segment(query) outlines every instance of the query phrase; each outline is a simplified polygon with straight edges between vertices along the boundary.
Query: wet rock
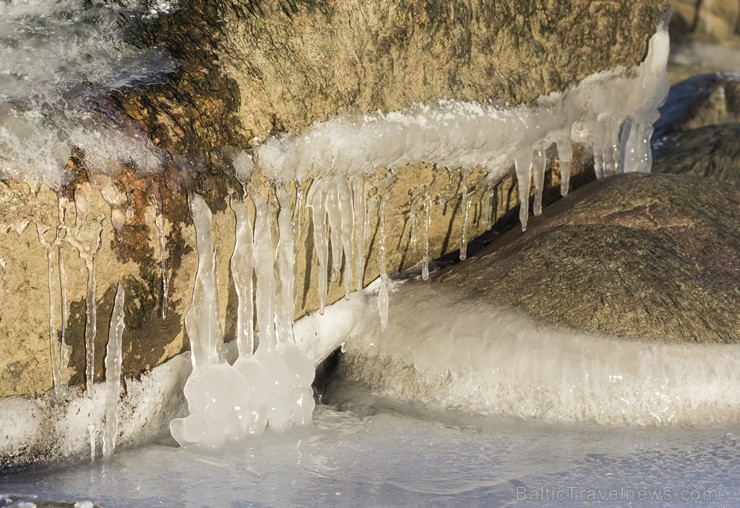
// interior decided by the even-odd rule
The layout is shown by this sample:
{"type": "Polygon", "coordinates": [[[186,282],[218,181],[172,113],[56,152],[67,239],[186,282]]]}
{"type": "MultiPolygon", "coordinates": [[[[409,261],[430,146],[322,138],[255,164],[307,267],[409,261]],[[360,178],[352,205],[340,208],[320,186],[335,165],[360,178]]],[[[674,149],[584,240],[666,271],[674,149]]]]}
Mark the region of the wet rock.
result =
{"type": "Polygon", "coordinates": [[[694,76],[672,86],[665,103],[660,109],[661,117],[655,124],[654,139],[659,139],[671,133],[689,130],[709,125],[730,124],[740,124],[740,73],[711,73],[694,76]]]}
{"type": "Polygon", "coordinates": [[[667,173],[708,178],[736,186],[740,186],[740,124],[728,124],[724,125],[712,125],[673,134],[660,142],[655,149],[653,168],[653,173],[667,173]]]}
{"type": "Polygon", "coordinates": [[[442,273],[432,283],[462,289],[472,297],[516,309],[547,323],[584,331],[629,338],[677,342],[740,343],[740,257],[740,189],[707,179],[663,175],[625,174],[612,177],[584,186],[552,206],[524,234],[512,229],[477,256],[442,273]]]}

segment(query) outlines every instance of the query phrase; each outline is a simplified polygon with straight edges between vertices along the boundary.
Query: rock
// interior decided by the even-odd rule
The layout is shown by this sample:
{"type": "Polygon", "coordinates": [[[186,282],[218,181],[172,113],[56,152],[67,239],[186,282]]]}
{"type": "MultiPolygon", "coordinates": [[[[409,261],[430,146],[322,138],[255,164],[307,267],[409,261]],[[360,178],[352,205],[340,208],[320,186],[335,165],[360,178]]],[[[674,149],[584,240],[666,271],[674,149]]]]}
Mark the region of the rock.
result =
{"type": "MultiPolygon", "coordinates": [[[[88,272],[73,239],[83,236],[100,247],[94,258],[97,322],[95,379],[102,379],[102,359],[116,284],[121,280],[126,292],[123,375],[135,377],[188,348],[182,322],[190,301],[196,262],[194,234],[185,196],[193,190],[203,195],[214,213],[213,234],[217,248],[222,327],[226,340],[234,338],[236,297],[228,268],[234,240],[234,218],[227,201],[239,188],[227,155],[232,145],[250,150],[267,135],[298,130],[343,111],[395,110],[412,102],[449,98],[517,104],[554,91],[597,71],[639,63],[666,2],[628,1],[594,3],[584,0],[568,4],[547,1],[524,6],[514,0],[499,2],[494,10],[485,4],[417,2],[402,6],[379,0],[372,2],[294,4],[274,1],[258,3],[197,1],[138,27],[139,34],[149,43],[164,47],[181,63],[178,72],[166,83],[116,93],[98,106],[112,118],[140,124],[170,160],[157,177],[114,167],[112,181],[79,170],[59,193],[13,181],[0,183],[0,299],[5,304],[0,319],[0,396],[43,394],[53,386],[50,350],[59,346],[62,309],[68,318],[66,338],[69,382],[77,387],[83,383],[88,272]],[[59,251],[64,259],[65,286],[65,306],[50,288],[48,279],[59,281],[59,251]],[[91,209],[76,209],[74,197],[86,194],[91,209]]],[[[487,183],[480,172],[463,173],[419,164],[391,177],[388,222],[388,270],[394,272],[418,262],[422,253],[410,243],[408,212],[419,205],[409,191],[421,182],[434,183],[431,195],[445,205],[433,207],[430,254],[435,257],[456,249],[461,236],[460,189],[471,191],[470,238],[484,231],[488,210],[495,210],[495,221],[518,204],[512,178],[487,183]]],[[[296,317],[318,308],[315,294],[317,270],[306,209],[300,214],[302,236],[299,240],[296,317]]],[[[370,215],[365,283],[377,277],[378,217],[370,215]]],[[[339,279],[331,285],[327,303],[340,299],[343,293],[339,279]]],[[[250,187],[268,195],[269,185],[257,175],[250,187]]],[[[390,177],[382,170],[371,182],[390,177]]]]}
{"type": "Polygon", "coordinates": [[[740,123],[740,73],[712,73],[694,76],[672,86],[665,103],[660,109],[661,117],[656,123],[654,133],[654,139],[659,139],[669,134],[711,125],[740,123]]]}
{"type": "Polygon", "coordinates": [[[462,289],[473,298],[513,308],[546,323],[594,333],[646,340],[715,343],[740,343],[740,299],[737,292],[740,282],[740,189],[712,181],[681,176],[625,174],[592,183],[572,193],[554,205],[525,233],[512,229],[477,256],[440,274],[431,284],[462,289]]]}
{"type": "Polygon", "coordinates": [[[653,173],[667,173],[708,178],[736,186],[740,186],[740,124],[726,124],[724,125],[712,125],[676,133],[659,142],[654,153],[653,173]]]}

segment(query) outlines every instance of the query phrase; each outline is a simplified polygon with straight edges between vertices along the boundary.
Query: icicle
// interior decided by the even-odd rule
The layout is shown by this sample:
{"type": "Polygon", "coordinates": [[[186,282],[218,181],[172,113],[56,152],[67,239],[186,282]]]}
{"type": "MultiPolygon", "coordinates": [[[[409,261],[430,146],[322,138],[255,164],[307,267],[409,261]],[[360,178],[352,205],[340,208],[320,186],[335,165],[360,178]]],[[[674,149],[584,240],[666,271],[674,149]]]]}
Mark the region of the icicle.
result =
{"type": "Polygon", "coordinates": [[[120,395],[122,352],[122,337],[125,326],[124,305],[125,293],[121,282],[118,283],[110,325],[105,363],[106,390],[105,409],[105,424],[103,432],[103,443],[102,448],[103,458],[108,459],[113,455],[116,445],[117,423],[117,408],[120,395]]]}
{"type": "Polygon", "coordinates": [[[266,353],[272,352],[276,344],[276,338],[274,332],[274,289],[275,285],[274,276],[274,254],[272,234],[272,217],[268,203],[259,199],[253,199],[256,211],[253,257],[257,283],[256,294],[256,314],[260,332],[258,349],[266,353]]]}
{"type": "Polygon", "coordinates": [[[604,176],[610,176],[619,173],[620,149],[619,135],[622,123],[621,119],[612,116],[607,119],[604,125],[604,133],[605,137],[604,148],[604,176]]]}
{"type": "Polygon", "coordinates": [[[249,222],[247,204],[242,200],[232,200],[231,204],[236,216],[236,238],[234,250],[231,260],[231,270],[238,299],[237,312],[237,347],[239,356],[233,366],[249,383],[251,390],[249,407],[240,408],[241,420],[247,434],[252,435],[262,434],[267,424],[267,404],[273,394],[273,379],[266,367],[252,355],[255,350],[254,341],[253,249],[254,243],[252,229],[249,222]]]}
{"type": "Polygon", "coordinates": [[[430,196],[426,194],[423,209],[423,235],[424,251],[422,261],[422,279],[426,281],[429,277],[429,264],[430,260],[429,249],[429,238],[431,222],[431,211],[432,201],[430,196]]]}
{"type": "Polygon", "coordinates": [[[568,133],[557,138],[556,143],[558,154],[560,169],[560,176],[561,180],[560,185],[560,191],[562,196],[568,195],[571,167],[571,161],[573,153],[572,148],[571,139],[568,133]]]}
{"type": "Polygon", "coordinates": [[[58,266],[59,280],[60,302],[60,329],[61,333],[60,348],[60,357],[62,363],[60,369],[60,382],[63,392],[66,397],[68,385],[67,368],[69,355],[68,354],[66,339],[68,318],[67,295],[67,279],[64,258],[64,242],[67,235],[67,229],[65,224],[68,201],[66,197],[59,196],[58,201],[58,219],[57,236],[55,242],[58,246],[58,266]]]}
{"type": "Polygon", "coordinates": [[[342,274],[345,292],[345,299],[349,299],[349,295],[352,288],[352,275],[353,241],[354,215],[352,190],[349,181],[345,178],[339,178],[337,184],[339,204],[339,209],[341,217],[341,241],[344,255],[343,276],[342,274]]]}
{"type": "Polygon", "coordinates": [[[604,157],[603,159],[605,140],[605,128],[603,124],[598,121],[590,126],[591,139],[593,148],[595,178],[600,179],[604,177],[604,157]]]}
{"type": "Polygon", "coordinates": [[[356,289],[361,290],[364,286],[365,241],[367,225],[366,180],[364,176],[360,176],[353,181],[353,209],[355,244],[354,252],[356,265],[355,270],[356,289]]]}
{"type": "Polygon", "coordinates": [[[409,240],[411,250],[414,252],[418,251],[417,225],[417,217],[415,211],[408,216],[410,233],[409,240]]]}
{"type": "Polygon", "coordinates": [[[624,172],[638,172],[649,173],[652,165],[652,155],[650,143],[653,131],[653,127],[652,122],[637,122],[632,119],[628,119],[625,123],[622,134],[622,144],[623,148],[622,153],[623,160],[622,165],[624,172]]]}
{"type": "Polygon", "coordinates": [[[243,200],[232,200],[231,205],[236,217],[236,240],[230,266],[238,299],[237,316],[237,331],[236,335],[237,347],[240,358],[253,355],[254,349],[254,321],[253,280],[253,236],[251,226],[249,222],[247,206],[243,200]]]}
{"type": "Polygon", "coordinates": [[[92,422],[88,424],[88,436],[90,448],[90,461],[95,463],[96,457],[96,447],[97,435],[96,428],[95,424],[92,422]]]}
{"type": "Polygon", "coordinates": [[[326,213],[329,223],[331,244],[332,264],[332,270],[330,279],[332,282],[336,280],[342,266],[342,247],[341,236],[342,218],[339,203],[338,190],[336,181],[331,181],[327,187],[326,204],[326,213]]]}
{"type": "Polygon", "coordinates": [[[535,196],[534,197],[533,212],[534,216],[539,216],[542,212],[542,204],[545,172],[547,164],[546,150],[545,141],[535,143],[533,147],[533,158],[532,162],[534,189],[535,196]]]}
{"type": "Polygon", "coordinates": [[[167,320],[167,307],[169,296],[169,281],[167,273],[166,239],[165,230],[165,221],[163,211],[163,205],[160,198],[155,199],[155,210],[156,208],[155,224],[158,234],[159,252],[159,256],[161,276],[161,289],[162,293],[161,300],[161,319],[167,320]]]}
{"type": "Polygon", "coordinates": [[[304,190],[300,181],[294,180],[296,191],[296,201],[293,214],[293,235],[296,240],[295,244],[297,249],[301,236],[301,217],[304,195],[304,190]]]}
{"type": "Polygon", "coordinates": [[[62,373],[63,365],[59,340],[57,333],[56,320],[56,314],[58,306],[59,290],[57,286],[59,278],[55,268],[57,264],[56,259],[58,252],[56,243],[59,233],[59,228],[55,228],[56,238],[51,242],[45,240],[45,234],[52,228],[37,224],[37,232],[40,243],[47,250],[48,272],[49,317],[49,338],[50,352],[52,367],[52,375],[55,398],[62,401],[66,394],[66,384],[62,373]]]}
{"type": "Polygon", "coordinates": [[[101,245],[102,236],[102,217],[89,220],[90,206],[89,196],[91,189],[88,184],[75,190],[75,201],[76,217],[75,226],[72,230],[68,240],[78,251],[85,264],[87,275],[85,338],[86,360],[86,390],[90,393],[94,382],[95,366],[95,339],[97,332],[96,279],[94,260],[101,245]]]}
{"type": "Polygon", "coordinates": [[[484,223],[487,231],[489,231],[492,229],[494,220],[494,207],[496,206],[495,199],[495,190],[492,188],[488,193],[488,202],[486,208],[484,223]]]}
{"type": "Polygon", "coordinates": [[[471,203],[469,198],[467,185],[463,185],[462,201],[461,205],[463,216],[463,220],[460,244],[460,252],[459,259],[462,261],[466,259],[467,255],[467,232],[469,216],[469,211],[471,203]]]}
{"type": "Polygon", "coordinates": [[[328,278],[327,272],[328,268],[328,244],[326,219],[325,196],[322,181],[314,181],[308,194],[307,199],[307,206],[311,207],[312,211],[312,218],[314,237],[314,244],[317,254],[319,269],[318,283],[319,313],[323,315],[324,312],[328,278]]]}
{"type": "Polygon", "coordinates": [[[380,286],[378,296],[378,305],[381,327],[385,329],[388,319],[388,309],[389,305],[388,286],[389,282],[386,267],[385,252],[386,254],[385,243],[386,239],[385,232],[385,210],[386,202],[385,197],[381,197],[379,208],[379,227],[380,231],[379,254],[380,286]]]}
{"type": "Polygon", "coordinates": [[[514,154],[515,171],[517,179],[520,204],[519,216],[521,224],[522,231],[526,231],[529,212],[529,195],[532,167],[532,150],[530,146],[514,154]]]}
{"type": "Polygon", "coordinates": [[[279,224],[278,265],[280,284],[280,292],[276,300],[276,325],[277,341],[282,342],[294,342],[292,326],[295,310],[295,287],[296,283],[295,262],[295,240],[293,236],[292,205],[292,197],[290,191],[283,185],[279,185],[276,192],[280,208],[278,220],[279,224]]]}
{"type": "Polygon", "coordinates": [[[192,302],[185,318],[185,327],[190,341],[192,354],[191,359],[194,367],[198,367],[217,363],[223,361],[222,338],[219,317],[218,294],[216,276],[216,262],[215,253],[211,238],[211,228],[212,214],[204,199],[199,194],[191,194],[188,199],[195,229],[198,254],[198,265],[193,292],[192,302]]]}

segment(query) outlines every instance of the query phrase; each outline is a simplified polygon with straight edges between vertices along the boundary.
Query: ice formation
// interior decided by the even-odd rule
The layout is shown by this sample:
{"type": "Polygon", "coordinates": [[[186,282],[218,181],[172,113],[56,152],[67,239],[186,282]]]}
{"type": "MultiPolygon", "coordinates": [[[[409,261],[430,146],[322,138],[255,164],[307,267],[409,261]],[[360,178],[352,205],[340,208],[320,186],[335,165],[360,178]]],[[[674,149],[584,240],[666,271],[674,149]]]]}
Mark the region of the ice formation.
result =
{"type": "MultiPolygon", "coordinates": [[[[279,432],[310,422],[314,404],[311,386],[314,374],[313,363],[296,344],[293,327],[296,284],[296,243],[301,238],[298,217],[302,207],[310,208],[318,271],[319,315],[325,311],[329,280],[342,282],[346,296],[364,286],[366,239],[370,214],[377,208],[380,279],[377,289],[378,320],[382,329],[388,323],[390,281],[386,263],[386,196],[383,184],[370,184],[370,175],[386,167],[392,176],[411,163],[428,163],[440,168],[460,168],[465,173],[483,169],[489,182],[496,182],[513,167],[518,181],[522,230],[527,228],[530,187],[534,188],[533,214],[542,214],[542,190],[549,154],[559,154],[562,195],[568,192],[573,143],[587,143],[592,149],[598,178],[621,172],[650,171],[650,134],[668,87],[665,70],[668,53],[668,31],[662,26],[650,41],[647,57],[639,67],[598,73],[565,90],[513,108],[452,100],[412,105],[401,111],[343,115],[315,124],[302,133],[273,136],[250,153],[235,151],[234,170],[245,191],[230,203],[237,222],[231,269],[238,299],[237,345],[239,358],[230,365],[224,352],[210,211],[204,199],[193,193],[189,199],[197,240],[198,266],[191,306],[184,321],[191,346],[193,371],[184,388],[189,414],[170,423],[173,436],[186,448],[208,451],[224,447],[270,429],[279,432]],[[248,189],[247,183],[255,166],[273,183],[269,189],[248,189]],[[250,225],[249,198],[256,212],[250,225]],[[367,200],[372,189],[376,199],[367,200]]],[[[129,162],[141,171],[155,170],[161,157],[143,136],[124,132],[88,107],[100,93],[155,79],[174,67],[163,55],[123,44],[111,28],[112,12],[104,7],[87,37],[72,38],[76,44],[60,49],[52,44],[54,35],[63,37],[84,12],[82,0],[63,2],[13,1],[0,4],[0,33],[14,34],[29,22],[56,20],[22,59],[5,45],[0,45],[0,176],[39,181],[58,189],[65,183],[63,170],[73,146],[84,149],[84,164],[93,175],[91,181],[111,207],[112,226],[118,231],[125,225],[125,200],[106,175],[117,162],[129,162]],[[61,59],[78,73],[58,79],[41,62],[61,59]],[[50,10],[66,16],[35,16],[50,10]],[[30,56],[44,55],[29,67],[30,56]],[[24,86],[29,79],[39,86],[24,86]]],[[[75,245],[87,268],[86,351],[86,387],[93,398],[96,313],[95,255],[100,247],[102,218],[89,216],[90,184],[84,183],[75,194],[76,225],[65,224],[66,199],[61,196],[58,228],[38,228],[39,239],[49,255],[49,304],[61,314],[50,313],[49,329],[56,396],[63,399],[66,386],[66,288],[62,243],[75,245]]],[[[429,278],[431,212],[435,204],[428,185],[414,190],[415,207],[408,219],[413,240],[422,238],[422,279],[429,278]]],[[[163,209],[155,198],[162,278],[162,318],[166,317],[168,288],[163,209]]],[[[470,188],[460,188],[460,258],[465,259],[471,208],[470,188]]],[[[149,15],[170,11],[175,2],[155,2],[149,15]]]]}
{"type": "MultiPolygon", "coordinates": [[[[651,39],[646,59],[638,68],[597,73],[564,91],[541,97],[532,104],[503,109],[491,105],[443,99],[435,104],[417,104],[401,111],[370,114],[346,114],[324,122],[318,122],[301,134],[288,134],[270,139],[256,149],[257,161],[266,174],[276,179],[320,179],[325,190],[331,188],[344,178],[354,179],[384,168],[399,172],[406,164],[426,162],[442,167],[472,169],[482,167],[494,181],[504,175],[513,164],[516,170],[521,202],[528,203],[530,183],[534,175],[535,214],[541,213],[542,183],[547,161],[546,152],[554,145],[559,154],[563,186],[563,194],[567,193],[573,142],[587,142],[593,147],[596,175],[602,178],[619,172],[650,171],[650,138],[659,107],[665,99],[669,86],[665,71],[669,50],[669,40],[666,28],[662,26],[651,39]]],[[[521,226],[526,229],[529,207],[521,206],[521,226]]]]}
{"type": "MultiPolygon", "coordinates": [[[[319,315],[325,311],[328,282],[341,280],[348,298],[352,289],[363,287],[365,238],[369,211],[377,202],[379,270],[377,301],[380,330],[388,326],[390,281],[386,264],[386,204],[390,179],[375,185],[375,198],[368,203],[366,175],[386,167],[394,174],[410,163],[431,163],[441,167],[461,167],[465,173],[481,166],[495,182],[513,163],[519,185],[521,229],[526,229],[531,184],[534,188],[534,215],[540,215],[548,151],[553,145],[561,156],[562,194],[567,193],[573,141],[591,141],[598,178],[624,171],[650,171],[650,127],[667,92],[665,69],[668,52],[668,35],[663,27],[652,37],[647,58],[638,68],[597,74],[567,90],[512,109],[501,109],[488,105],[445,100],[433,105],[415,105],[403,111],[365,115],[348,114],[314,125],[305,132],[272,138],[255,149],[256,161],[238,150],[234,157],[235,172],[247,195],[246,182],[256,164],[274,183],[271,189],[250,192],[256,214],[252,233],[245,201],[231,200],[236,219],[236,243],[230,266],[239,301],[237,331],[238,359],[232,367],[224,360],[219,322],[214,252],[210,240],[210,212],[202,197],[191,195],[191,207],[198,240],[199,263],[192,305],[185,322],[191,342],[194,370],[185,387],[190,414],[171,423],[172,435],[185,447],[212,450],[263,432],[266,426],[276,431],[287,431],[294,423],[309,423],[314,404],[311,389],[314,365],[295,344],[293,333],[297,223],[295,206],[300,206],[305,181],[310,183],[305,206],[310,208],[318,270],[319,315]],[[275,244],[272,223],[276,214],[279,238],[275,244]],[[254,320],[259,328],[259,344],[254,348],[254,320]],[[271,209],[276,200],[279,210],[271,209]]],[[[424,249],[422,277],[428,278],[430,213],[433,202],[425,187],[414,191],[421,206],[424,249]]],[[[465,260],[471,199],[468,187],[461,186],[462,234],[460,240],[460,257],[465,260]]],[[[412,237],[416,240],[416,214],[407,217],[412,237]]]]}
{"type": "Polygon", "coordinates": [[[199,261],[193,300],[186,317],[186,326],[191,345],[193,370],[184,387],[189,413],[186,417],[173,420],[170,426],[173,437],[185,448],[207,452],[218,450],[264,432],[267,426],[275,432],[285,432],[295,425],[309,424],[315,403],[311,386],[314,375],[314,363],[296,346],[292,330],[295,283],[292,201],[289,191],[283,187],[276,193],[281,207],[278,228],[280,233],[277,259],[280,281],[278,285],[274,277],[276,261],[272,232],[270,202],[254,199],[256,214],[253,234],[249,223],[246,203],[242,201],[231,202],[236,218],[236,240],[231,266],[238,298],[237,345],[239,356],[232,366],[225,360],[223,338],[220,325],[215,256],[210,234],[211,213],[204,199],[195,193],[189,199],[196,231],[199,261]],[[259,342],[254,350],[253,308],[259,330],[259,342]],[[257,282],[253,300],[253,276],[257,282]]]}
{"type": "Polygon", "coordinates": [[[102,450],[104,458],[108,459],[113,455],[116,444],[118,420],[117,410],[120,394],[122,359],[122,339],[125,326],[124,304],[125,296],[123,285],[119,282],[115,297],[113,311],[111,319],[105,363],[106,390],[105,417],[103,433],[103,443],[102,450]]]}
{"type": "Polygon", "coordinates": [[[740,420],[740,358],[736,344],[652,343],[601,336],[543,325],[529,318],[470,297],[451,288],[410,280],[396,288],[396,296],[384,330],[377,319],[364,313],[343,339],[343,372],[350,378],[360,382],[377,395],[403,402],[414,401],[437,409],[457,409],[470,413],[513,416],[550,422],[589,422],[607,425],[668,426],[682,425],[737,424],[740,420]]]}

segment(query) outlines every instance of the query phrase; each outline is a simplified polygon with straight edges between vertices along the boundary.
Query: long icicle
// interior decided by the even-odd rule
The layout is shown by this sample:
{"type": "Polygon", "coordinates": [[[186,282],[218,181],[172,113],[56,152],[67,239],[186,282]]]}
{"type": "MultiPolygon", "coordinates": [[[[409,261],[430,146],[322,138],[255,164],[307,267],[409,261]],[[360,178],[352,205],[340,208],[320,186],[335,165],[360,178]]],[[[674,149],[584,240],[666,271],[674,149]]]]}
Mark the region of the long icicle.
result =
{"type": "Polygon", "coordinates": [[[155,219],[155,225],[158,234],[159,254],[161,277],[161,311],[160,315],[163,320],[167,320],[167,307],[169,296],[169,281],[167,273],[166,239],[165,230],[165,223],[163,205],[161,196],[158,192],[154,200],[156,214],[155,219]]]}
{"type": "Polygon", "coordinates": [[[236,340],[240,359],[254,354],[254,311],[253,288],[253,235],[251,226],[249,222],[248,211],[246,201],[233,199],[231,205],[236,217],[236,238],[234,250],[231,260],[231,270],[238,299],[236,340]]]}
{"type": "Polygon", "coordinates": [[[56,242],[59,233],[59,229],[55,227],[55,239],[51,242],[46,240],[45,235],[51,228],[48,226],[42,226],[37,224],[37,232],[40,243],[47,250],[48,276],[49,318],[49,340],[50,354],[52,366],[52,374],[54,393],[55,398],[59,401],[64,398],[67,386],[63,386],[62,377],[62,363],[61,352],[56,321],[56,313],[59,305],[58,301],[59,293],[57,286],[58,280],[58,275],[55,270],[56,264],[57,250],[56,242]]]}
{"type": "Polygon", "coordinates": [[[367,226],[366,177],[360,176],[353,181],[353,215],[355,224],[354,228],[355,244],[354,252],[355,258],[355,271],[356,289],[361,290],[364,286],[365,258],[365,241],[367,226]]]}
{"type": "Polygon", "coordinates": [[[349,299],[349,295],[352,288],[352,271],[353,249],[354,209],[352,191],[349,182],[346,178],[338,178],[337,186],[341,219],[341,239],[344,257],[343,272],[342,276],[345,290],[345,299],[349,299]]]}
{"type": "Polygon", "coordinates": [[[379,227],[380,231],[379,254],[380,286],[378,296],[378,305],[381,327],[383,330],[387,326],[388,318],[389,299],[388,292],[388,277],[386,268],[385,223],[385,210],[386,202],[385,197],[380,197],[379,212],[379,227]]]}
{"type": "Polygon", "coordinates": [[[259,343],[258,347],[264,353],[270,353],[275,350],[276,340],[274,329],[274,289],[275,285],[274,276],[274,254],[272,234],[272,216],[268,202],[258,199],[253,199],[256,210],[253,257],[257,283],[256,304],[257,322],[259,326],[259,343]]]}
{"type": "Polygon", "coordinates": [[[532,164],[533,172],[534,194],[533,212],[534,216],[540,216],[542,213],[542,208],[545,172],[547,164],[546,149],[545,143],[544,141],[538,142],[533,145],[533,157],[532,164]]]}
{"type": "Polygon", "coordinates": [[[194,368],[223,362],[223,341],[220,325],[218,295],[216,275],[216,259],[211,237],[211,230],[212,214],[204,199],[199,194],[190,194],[188,200],[196,235],[196,244],[198,252],[198,265],[193,292],[192,301],[185,317],[185,327],[191,343],[191,358],[194,368]]]}
{"type": "Polygon", "coordinates": [[[532,151],[531,147],[527,147],[514,154],[515,171],[517,180],[520,206],[519,216],[522,230],[526,232],[529,214],[529,197],[532,167],[532,151]]]}
{"type": "Polygon", "coordinates": [[[57,236],[55,241],[58,251],[57,257],[58,261],[59,288],[60,302],[60,358],[61,362],[60,371],[60,383],[62,396],[66,397],[68,390],[68,384],[67,368],[69,355],[68,352],[66,339],[67,335],[68,311],[67,302],[67,278],[64,257],[64,245],[67,232],[66,221],[66,211],[68,204],[67,197],[59,196],[58,201],[58,219],[57,236]]]}
{"type": "Polygon", "coordinates": [[[125,293],[122,283],[118,282],[110,326],[105,363],[106,391],[105,414],[105,421],[103,435],[102,452],[105,459],[112,457],[116,446],[117,427],[118,421],[117,414],[118,402],[120,395],[122,356],[122,338],[125,325],[124,305],[125,293]]]}
{"type": "Polygon", "coordinates": [[[322,181],[316,180],[313,183],[307,197],[307,206],[311,207],[312,211],[312,218],[314,237],[314,244],[317,255],[319,268],[318,283],[319,313],[323,315],[325,307],[325,303],[328,287],[327,288],[328,278],[328,245],[326,215],[324,186],[322,181]]]}
{"type": "Polygon", "coordinates": [[[462,261],[466,259],[467,255],[467,234],[469,215],[469,211],[471,203],[469,198],[467,185],[466,183],[463,187],[461,207],[462,208],[463,220],[460,244],[460,250],[459,259],[462,261]]]}
{"type": "Polygon", "coordinates": [[[429,238],[431,222],[431,212],[432,200],[430,196],[426,195],[424,200],[423,215],[423,232],[424,252],[422,262],[422,278],[425,282],[429,277],[429,265],[430,261],[429,246],[430,238],[429,238]]]}
{"type": "Polygon", "coordinates": [[[295,286],[296,282],[295,265],[295,245],[292,204],[293,200],[290,192],[285,185],[278,185],[276,192],[280,209],[278,217],[279,239],[277,257],[280,282],[279,294],[276,299],[276,325],[277,341],[282,342],[294,342],[292,325],[295,311],[295,286]]]}

